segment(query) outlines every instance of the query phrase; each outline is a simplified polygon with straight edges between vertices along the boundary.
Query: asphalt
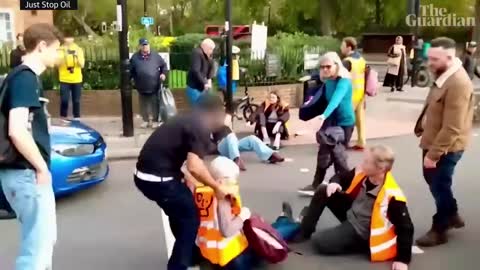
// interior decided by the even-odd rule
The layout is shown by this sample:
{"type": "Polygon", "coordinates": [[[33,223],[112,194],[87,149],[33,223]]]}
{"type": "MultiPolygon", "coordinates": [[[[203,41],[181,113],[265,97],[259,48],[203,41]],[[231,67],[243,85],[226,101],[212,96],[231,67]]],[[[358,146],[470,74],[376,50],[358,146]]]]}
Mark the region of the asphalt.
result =
{"type": "MultiPolygon", "coordinates": [[[[91,189],[57,201],[58,227],[58,243],[55,250],[54,269],[69,270],[151,270],[166,269],[166,250],[164,242],[160,212],[155,204],[142,197],[133,184],[131,174],[134,167],[134,161],[118,161],[111,163],[111,175],[105,183],[91,189]]],[[[244,204],[271,221],[279,214],[281,202],[285,200],[292,203],[297,213],[309,200],[296,196],[296,188],[309,184],[313,176],[316,157],[316,145],[303,145],[282,149],[283,154],[292,160],[280,165],[269,165],[260,163],[252,154],[245,154],[248,171],[242,173],[240,181],[244,204]]],[[[443,246],[425,250],[425,254],[415,255],[410,269],[461,270],[478,270],[477,259],[480,241],[480,219],[478,215],[478,197],[475,192],[480,190],[480,184],[476,168],[480,151],[480,137],[474,137],[472,145],[457,168],[455,179],[455,193],[459,202],[461,211],[467,222],[467,226],[464,230],[452,232],[450,242],[443,246]]],[[[397,154],[397,158],[394,174],[408,197],[411,215],[416,227],[417,237],[429,228],[434,205],[421,173],[421,154],[417,146],[417,139],[412,136],[399,137],[372,141],[372,143],[385,143],[393,147],[397,154]]],[[[315,255],[308,244],[292,247],[304,255],[292,254],[285,263],[265,268],[271,270],[290,269],[321,270],[338,270],[391,269],[390,263],[370,264],[366,258],[359,256],[330,257],[315,255]]],[[[18,231],[15,221],[0,221],[0,269],[13,270],[13,263],[18,247],[18,231]]],[[[337,224],[330,211],[326,211],[319,224],[319,230],[337,224]]],[[[352,165],[360,160],[361,154],[353,153],[350,160],[352,165]]]]}

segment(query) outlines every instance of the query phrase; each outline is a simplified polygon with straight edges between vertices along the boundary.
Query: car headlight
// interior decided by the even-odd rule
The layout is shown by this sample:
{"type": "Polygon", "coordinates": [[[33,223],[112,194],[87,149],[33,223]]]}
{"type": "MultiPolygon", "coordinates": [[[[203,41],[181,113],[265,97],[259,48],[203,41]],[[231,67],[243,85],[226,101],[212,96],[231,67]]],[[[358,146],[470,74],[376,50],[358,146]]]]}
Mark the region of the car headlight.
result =
{"type": "Polygon", "coordinates": [[[57,153],[64,156],[78,156],[89,155],[95,152],[95,148],[93,144],[59,144],[57,145],[53,145],[52,149],[57,153]]]}

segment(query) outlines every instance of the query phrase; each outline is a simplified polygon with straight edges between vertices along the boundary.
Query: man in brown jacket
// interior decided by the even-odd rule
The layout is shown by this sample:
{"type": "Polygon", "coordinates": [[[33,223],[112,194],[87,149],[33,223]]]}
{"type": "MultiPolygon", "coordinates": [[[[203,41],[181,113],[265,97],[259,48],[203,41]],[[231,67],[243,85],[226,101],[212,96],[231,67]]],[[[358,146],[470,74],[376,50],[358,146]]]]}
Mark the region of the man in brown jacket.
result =
{"type": "Polygon", "coordinates": [[[417,240],[418,246],[434,246],[443,244],[447,242],[447,231],[452,228],[461,228],[466,225],[458,213],[457,203],[452,192],[453,173],[456,165],[461,158],[469,140],[472,127],[473,111],[473,85],[460,60],[455,57],[456,44],[454,40],[447,38],[437,38],[432,41],[428,54],[430,68],[436,79],[428,95],[425,106],[417,122],[414,133],[421,138],[420,146],[423,151],[423,174],[436,203],[437,212],[433,217],[433,224],[431,229],[422,237],[417,240]]]}

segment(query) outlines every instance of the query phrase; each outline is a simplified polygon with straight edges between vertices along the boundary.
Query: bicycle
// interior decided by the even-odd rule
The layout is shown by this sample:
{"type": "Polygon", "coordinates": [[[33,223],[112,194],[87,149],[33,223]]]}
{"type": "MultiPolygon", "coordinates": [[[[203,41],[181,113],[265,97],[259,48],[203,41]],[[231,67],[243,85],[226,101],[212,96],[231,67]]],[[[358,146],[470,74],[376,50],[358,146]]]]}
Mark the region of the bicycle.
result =
{"type": "Polygon", "coordinates": [[[428,69],[428,66],[423,62],[418,63],[417,71],[413,71],[413,67],[409,69],[407,73],[407,77],[404,82],[405,86],[411,79],[415,78],[414,81],[415,81],[415,85],[419,87],[426,87],[430,85],[431,79],[431,75],[428,69]]]}
{"type": "Polygon", "coordinates": [[[258,109],[260,105],[252,103],[254,98],[249,96],[248,89],[248,76],[247,69],[241,67],[240,71],[242,75],[244,83],[244,92],[245,96],[241,98],[233,100],[234,115],[232,116],[238,120],[245,120],[246,122],[253,123],[254,121],[253,117],[258,109]],[[239,115],[239,109],[242,113],[242,115],[239,115]],[[243,114],[243,119],[242,117],[243,114]]]}

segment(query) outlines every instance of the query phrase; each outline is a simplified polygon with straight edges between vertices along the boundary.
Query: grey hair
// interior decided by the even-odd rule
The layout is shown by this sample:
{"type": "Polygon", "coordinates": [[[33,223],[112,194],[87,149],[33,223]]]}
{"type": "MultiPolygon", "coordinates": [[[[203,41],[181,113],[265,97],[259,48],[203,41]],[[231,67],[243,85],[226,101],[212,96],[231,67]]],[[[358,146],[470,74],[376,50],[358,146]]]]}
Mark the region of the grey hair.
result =
{"type": "Polygon", "coordinates": [[[320,64],[326,61],[329,61],[335,64],[337,68],[336,75],[343,78],[347,78],[350,79],[351,77],[350,72],[344,67],[342,62],[339,56],[336,52],[327,52],[320,58],[319,63],[320,64]]]}

